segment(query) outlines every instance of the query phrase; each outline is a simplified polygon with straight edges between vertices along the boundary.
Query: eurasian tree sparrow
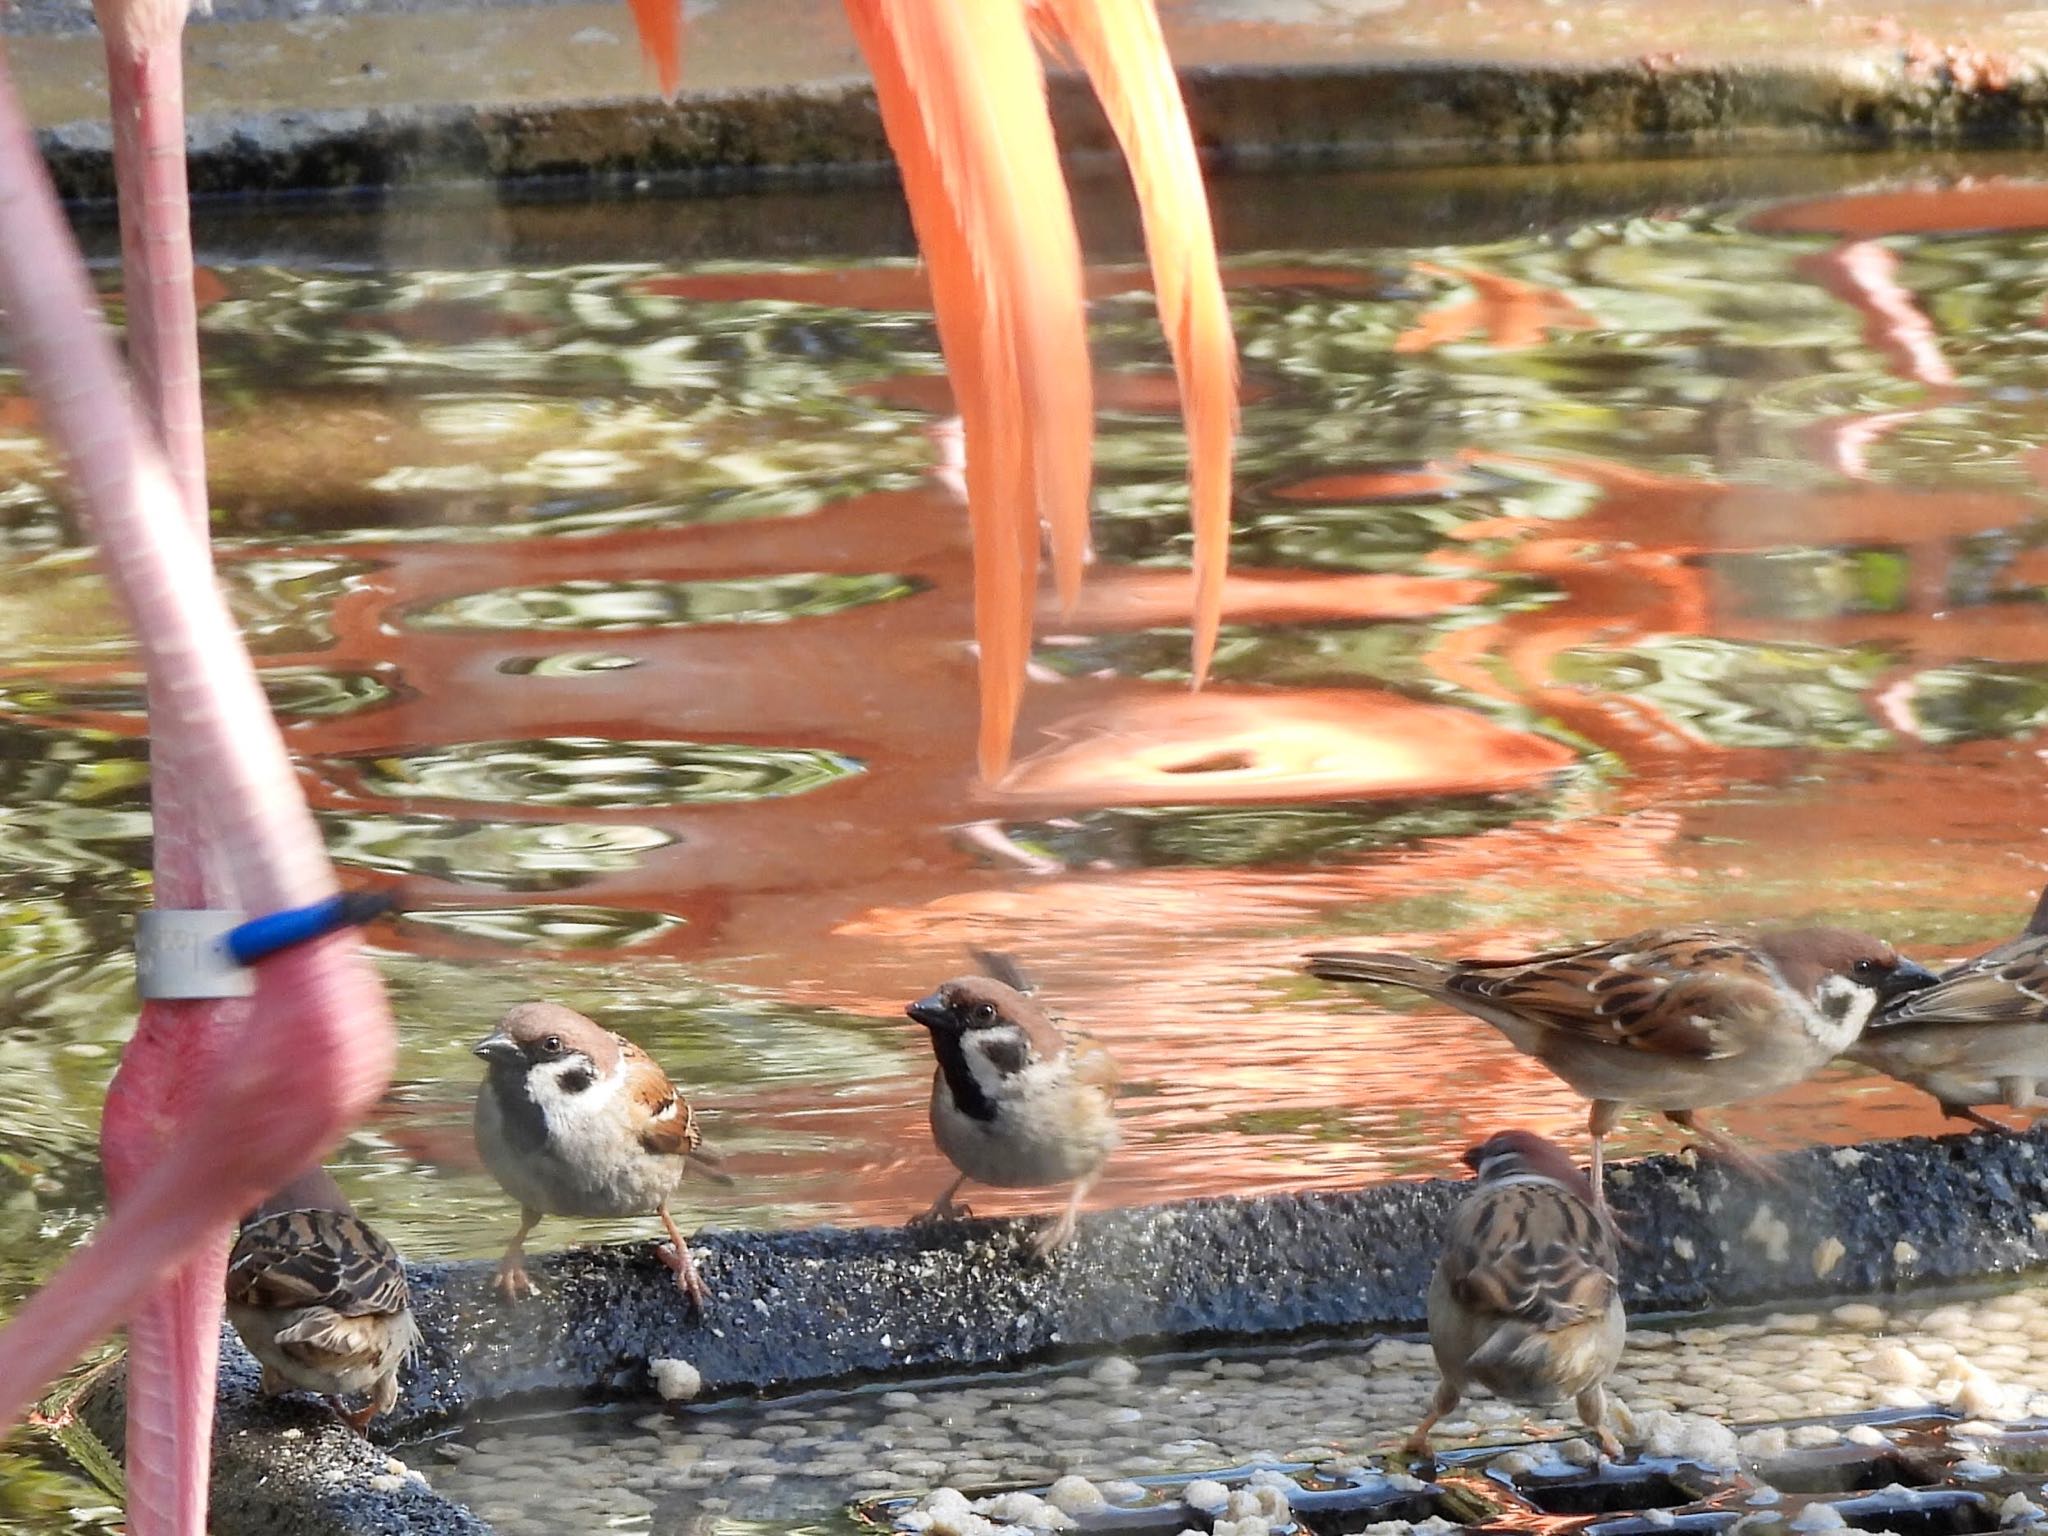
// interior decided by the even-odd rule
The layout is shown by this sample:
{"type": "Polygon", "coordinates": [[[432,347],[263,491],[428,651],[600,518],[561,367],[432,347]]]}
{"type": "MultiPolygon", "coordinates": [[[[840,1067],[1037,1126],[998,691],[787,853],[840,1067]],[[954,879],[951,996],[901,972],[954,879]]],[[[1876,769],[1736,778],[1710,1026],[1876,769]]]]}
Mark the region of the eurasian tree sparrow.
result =
{"type": "Polygon", "coordinates": [[[930,1123],[935,1141],[960,1173],[921,1220],[967,1214],[952,1198],[968,1179],[1006,1189],[1074,1185],[1063,1212],[1032,1239],[1038,1257],[1047,1257],[1072,1238],[1080,1205],[1119,1140],[1113,1106],[1118,1084],[1117,1068],[1105,1048],[1084,1033],[1066,1029],[1041,1006],[1013,962],[1003,955],[976,954],[989,974],[957,977],[905,1008],[909,1017],[928,1028],[937,1062],[930,1102],[930,1123]]]}
{"type": "Polygon", "coordinates": [[[1429,1453],[1429,1431],[1475,1383],[1501,1398],[1533,1407],[1569,1400],[1610,1459],[1621,1450],[1608,1424],[1603,1384],[1620,1359],[1626,1326],[1618,1283],[1613,1232],[1586,1179],[1558,1146],[1526,1130],[1499,1132],[1463,1155],[1478,1184],[1454,1212],[1428,1295],[1429,1338],[1442,1379],[1426,1414],[1406,1444],[1410,1452],[1429,1453]]]}
{"type": "Polygon", "coordinates": [[[1880,1006],[1936,979],[1877,938],[1830,927],[1757,930],[1697,926],[1640,931],[1627,937],[1507,962],[1443,962],[1406,954],[1321,952],[1306,957],[1309,971],[1323,979],[1407,986],[1488,1022],[1591,1102],[1592,1190],[1604,1200],[1602,1143],[1627,1105],[1659,1110],[1733,1161],[1760,1173],[1763,1165],[1695,1118],[1698,1110],[1761,1096],[1809,1078],[1856,1041],[1880,1006]]]}
{"type": "Polygon", "coordinates": [[[2021,1111],[2048,1108],[2039,1091],[2048,1076],[2048,890],[2044,892],[2025,933],[1941,974],[1936,984],[1899,998],[1882,1012],[1847,1053],[1850,1058],[1932,1094],[1947,1115],[2002,1132],[2010,1129],[1978,1111],[1976,1106],[2001,1105],[2021,1111]]]}
{"type": "Polygon", "coordinates": [[[489,1171],[522,1208],[521,1223],[499,1267],[496,1285],[509,1301],[531,1294],[535,1287],[523,1264],[524,1241],[543,1216],[615,1218],[656,1213],[671,1239],[658,1251],[693,1304],[701,1309],[710,1296],[667,1206],[691,1162],[709,1163],[690,1107],[656,1063],[636,1045],[561,1004],[531,1001],[512,1007],[473,1052],[489,1064],[476,1103],[474,1124],[478,1150],[489,1171]]]}
{"type": "Polygon", "coordinates": [[[293,1181],[244,1219],[226,1273],[226,1311],[242,1340],[262,1366],[262,1390],[269,1395],[299,1388],[322,1395],[358,1434],[396,1402],[398,1371],[420,1340],[402,1264],[393,1247],[354,1214],[349,1201],[325,1171],[316,1167],[293,1181]],[[366,1391],[366,1404],[354,1413],[341,1408],[340,1397],[366,1391]]]}

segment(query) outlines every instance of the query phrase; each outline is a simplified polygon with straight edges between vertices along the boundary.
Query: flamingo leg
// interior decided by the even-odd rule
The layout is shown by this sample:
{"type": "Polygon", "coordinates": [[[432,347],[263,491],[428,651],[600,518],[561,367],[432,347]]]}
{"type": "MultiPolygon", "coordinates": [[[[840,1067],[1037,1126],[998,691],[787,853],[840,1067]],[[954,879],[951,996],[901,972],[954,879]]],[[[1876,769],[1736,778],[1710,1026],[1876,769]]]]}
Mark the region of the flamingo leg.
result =
{"type": "MultiPolygon", "coordinates": [[[[149,680],[163,686],[156,728],[206,764],[212,828],[242,899],[257,913],[296,909],[333,895],[333,875],[247,653],[186,518],[186,502],[129,397],[78,256],[6,72],[0,68],[0,296],[14,353],[68,470],[76,503],[95,536],[102,566],[133,622],[149,680]]],[[[353,937],[334,934],[260,961],[250,1020],[215,1057],[203,1041],[145,1046],[114,1109],[149,1153],[120,1170],[125,1197],[100,1232],[0,1329],[0,1424],[16,1420],[56,1375],[187,1268],[194,1284],[166,1307],[174,1339],[193,1339],[190,1317],[217,1303],[219,1261],[209,1256],[231,1222],[285,1176],[311,1163],[372,1106],[389,1078],[396,1042],[373,973],[353,958],[353,937]],[[144,1067],[176,1061],[152,1079],[144,1067]],[[215,1277],[200,1295],[201,1269],[215,1277]]],[[[198,1532],[190,1505],[131,1505],[131,1530],[198,1532]]],[[[190,1402],[162,1420],[173,1477],[192,1487],[190,1446],[180,1441],[190,1402]]],[[[197,1354],[180,1361],[156,1349],[164,1380],[190,1381],[201,1364],[197,1354]]],[[[207,1332],[195,1347],[210,1350],[218,1332],[207,1332]]]]}
{"type": "MultiPolygon", "coordinates": [[[[208,532],[196,310],[186,168],[181,48],[184,6],[138,8],[113,0],[96,5],[105,38],[121,233],[128,351],[138,397],[177,484],[184,515],[203,541],[208,532]]],[[[224,1223],[191,1261],[146,1298],[129,1327],[127,1511],[136,1536],[183,1535],[203,1531],[224,1267],[232,1230],[224,1223]]],[[[194,1084],[218,1067],[228,1039],[248,1025],[246,1004],[221,1001],[148,1001],[110,1090],[100,1143],[112,1210],[121,1209],[140,1171],[160,1154],[163,1129],[186,1112],[194,1084]]],[[[160,908],[231,908],[234,898],[210,849],[194,787],[189,744],[170,723],[151,730],[154,900],[160,908]]],[[[152,727],[160,710],[151,697],[152,727]]]]}

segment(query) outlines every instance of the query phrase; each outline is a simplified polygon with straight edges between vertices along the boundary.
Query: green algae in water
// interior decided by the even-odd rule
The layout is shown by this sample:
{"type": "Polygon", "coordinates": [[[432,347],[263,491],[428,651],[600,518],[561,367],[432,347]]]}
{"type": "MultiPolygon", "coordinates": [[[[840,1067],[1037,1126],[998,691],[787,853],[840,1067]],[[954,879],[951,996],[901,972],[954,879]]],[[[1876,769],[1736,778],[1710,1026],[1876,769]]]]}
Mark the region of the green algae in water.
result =
{"type": "Polygon", "coordinates": [[[524,629],[596,632],[614,629],[664,628],[719,624],[777,623],[828,615],[912,595],[923,585],[908,577],[886,574],[846,575],[791,573],[782,575],[698,581],[569,581],[542,587],[496,590],[453,597],[411,615],[410,627],[433,631],[524,629]]]}
{"type": "Polygon", "coordinates": [[[435,798],[587,808],[613,808],[742,802],[806,794],[864,770],[854,759],[822,750],[648,740],[623,741],[566,737],[513,741],[464,743],[437,750],[356,759],[364,787],[372,793],[399,798],[435,798]]]}

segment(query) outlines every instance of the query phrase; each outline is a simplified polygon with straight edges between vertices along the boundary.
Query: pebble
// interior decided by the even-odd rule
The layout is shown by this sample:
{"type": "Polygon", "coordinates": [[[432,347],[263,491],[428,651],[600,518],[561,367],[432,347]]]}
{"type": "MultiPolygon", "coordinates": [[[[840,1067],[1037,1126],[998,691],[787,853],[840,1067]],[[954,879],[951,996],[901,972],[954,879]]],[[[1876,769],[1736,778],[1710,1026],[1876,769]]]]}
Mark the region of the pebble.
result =
{"type": "Polygon", "coordinates": [[[1126,1357],[1110,1356],[1096,1363],[1087,1373],[1087,1379],[1092,1382],[1113,1388],[1130,1386],[1140,1378],[1141,1370],[1136,1362],[1126,1357]]]}
{"type": "MultiPolygon", "coordinates": [[[[822,1514],[855,1495],[925,1493],[943,1481],[963,1500],[957,1529],[919,1525],[927,1536],[998,1536],[1155,1499],[1127,1478],[1158,1473],[1197,1476],[1211,1491],[1200,1521],[1227,1536],[1267,1536],[1288,1522],[1285,1478],[1249,1479],[1234,1492],[1201,1475],[1222,1467],[1280,1461],[1347,1467],[1376,1454],[1413,1426],[1436,1380],[1426,1342],[1383,1338],[1356,1348],[1152,1366],[1120,1354],[1034,1375],[692,1410],[555,1421],[431,1447],[436,1488],[490,1510],[507,1536],[543,1536],[535,1511],[574,1506],[580,1525],[595,1526],[651,1506],[706,1510],[713,1488],[741,1520],[783,1521],[793,1499],[822,1514]],[[1039,1525],[971,1506],[974,1492],[1004,1482],[1045,1489],[1039,1525]],[[513,1482],[514,1471],[543,1464],[557,1470],[537,1483],[513,1482]]],[[[1881,1428],[1763,1424],[1891,1407],[1951,1406],[1987,1438],[1999,1419],[2048,1407],[2048,1288],[1934,1307],[1849,1300],[1827,1309],[1718,1325],[1635,1329],[1609,1390],[1633,1415],[1616,1414],[1624,1443],[1707,1461],[1766,1461],[1841,1438],[1866,1447],[1888,1443],[1881,1428]],[[1741,1437],[1700,1414],[1735,1417],[1741,1437]]],[[[1489,1465],[1502,1476],[1597,1456],[1570,1419],[1529,1423],[1520,1409],[1477,1393],[1457,1419],[1437,1427],[1448,1446],[1462,1438],[1500,1447],[1489,1465]],[[1553,1442],[1535,1450],[1514,1447],[1532,1432],[1553,1442]]],[[[2048,1520],[2015,1504],[2012,1527],[2048,1520]]],[[[1419,1527],[1390,1521],[1384,1536],[1407,1536],[1419,1527]]],[[[416,1477],[395,1461],[382,1476],[416,1477]]]]}

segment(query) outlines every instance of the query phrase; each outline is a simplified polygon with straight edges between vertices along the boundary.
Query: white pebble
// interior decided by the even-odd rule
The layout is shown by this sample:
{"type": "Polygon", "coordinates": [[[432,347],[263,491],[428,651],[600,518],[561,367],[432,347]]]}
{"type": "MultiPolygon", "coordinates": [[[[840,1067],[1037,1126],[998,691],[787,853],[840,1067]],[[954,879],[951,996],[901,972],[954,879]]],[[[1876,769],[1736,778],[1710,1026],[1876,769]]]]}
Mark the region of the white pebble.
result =
{"type": "Polygon", "coordinates": [[[1829,1236],[1815,1247],[1812,1258],[1812,1267],[1816,1278],[1825,1279],[1840,1263],[1846,1255],[1846,1247],[1838,1237],[1829,1236]]]}
{"type": "Polygon", "coordinates": [[[1900,1344],[1888,1341],[1875,1348],[1865,1364],[1866,1374],[1879,1381],[1907,1386],[1918,1386],[1924,1383],[1930,1373],[1927,1364],[1911,1350],[1900,1344]]]}
{"type": "Polygon", "coordinates": [[[1187,1506],[1205,1512],[1222,1510],[1228,1503],[1230,1490],[1221,1483],[1211,1479],[1197,1479],[1186,1484],[1182,1491],[1182,1499],[1187,1506]]]}
{"type": "Polygon", "coordinates": [[[1836,1444],[1840,1439],[1840,1431],[1826,1424],[1811,1424],[1797,1427],[1790,1432],[1789,1439],[1792,1446],[1803,1449],[1812,1449],[1836,1444]]]}
{"type": "Polygon", "coordinates": [[[1866,1424],[1860,1424],[1850,1427],[1845,1434],[1845,1439],[1852,1443],[1868,1447],[1884,1446],[1892,1444],[1889,1436],[1874,1426],[1866,1424]]]}
{"type": "Polygon", "coordinates": [[[1833,1308],[1830,1315],[1838,1323],[1848,1328],[1866,1331],[1873,1331],[1882,1327],[1887,1319],[1883,1309],[1868,1303],[1846,1303],[1833,1308]]]}
{"type": "Polygon", "coordinates": [[[1895,1243],[1892,1253],[1895,1264],[1904,1267],[1914,1264],[1920,1258],[1919,1251],[1909,1242],[1903,1239],[1895,1243]]]}
{"type": "Polygon", "coordinates": [[[1774,1426],[1753,1431],[1743,1436],[1738,1443],[1742,1456],[1755,1460],[1776,1458],[1785,1454],[1789,1447],[1789,1435],[1786,1429],[1774,1426]]]}
{"type": "Polygon", "coordinates": [[[1141,1374],[1139,1366],[1133,1361],[1123,1356],[1112,1356],[1095,1363],[1087,1373],[1088,1379],[1099,1384],[1116,1388],[1126,1387],[1136,1382],[1141,1374]]]}
{"type": "Polygon", "coordinates": [[[663,1358],[649,1360],[649,1368],[658,1394],[666,1401],[690,1400],[699,1395],[703,1385],[700,1372],[694,1365],[681,1359],[663,1358]]]}

